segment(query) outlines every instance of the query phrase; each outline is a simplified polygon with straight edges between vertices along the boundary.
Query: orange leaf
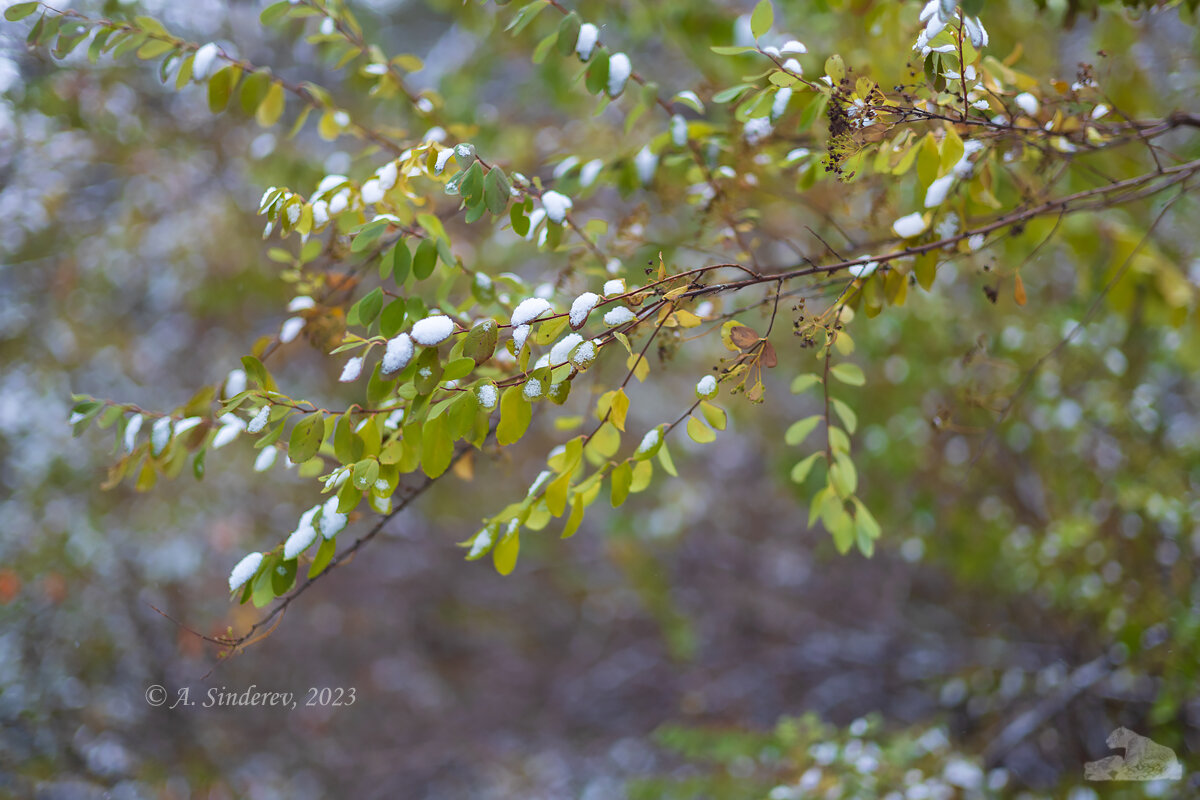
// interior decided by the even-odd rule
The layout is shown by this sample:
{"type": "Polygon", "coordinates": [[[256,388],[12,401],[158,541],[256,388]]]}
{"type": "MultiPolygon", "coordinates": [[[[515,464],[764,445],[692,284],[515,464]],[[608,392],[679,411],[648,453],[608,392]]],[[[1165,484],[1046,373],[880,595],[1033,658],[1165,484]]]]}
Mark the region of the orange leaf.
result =
{"type": "Polygon", "coordinates": [[[1025,306],[1027,299],[1025,288],[1021,276],[1017,274],[1015,275],[1014,298],[1016,303],[1020,306],[1025,306]]]}

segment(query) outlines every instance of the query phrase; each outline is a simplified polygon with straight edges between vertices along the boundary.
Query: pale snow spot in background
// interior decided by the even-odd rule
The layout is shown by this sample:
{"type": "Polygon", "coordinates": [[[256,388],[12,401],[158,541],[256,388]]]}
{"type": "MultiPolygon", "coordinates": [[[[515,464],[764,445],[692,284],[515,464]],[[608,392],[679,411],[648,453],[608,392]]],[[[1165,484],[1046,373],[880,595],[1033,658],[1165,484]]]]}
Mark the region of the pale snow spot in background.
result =
{"type": "Polygon", "coordinates": [[[267,446],[261,450],[254,463],[254,470],[257,472],[263,472],[271,468],[275,463],[278,453],[277,447],[272,446],[267,446]]]}
{"type": "Polygon", "coordinates": [[[604,165],[602,159],[593,159],[585,164],[581,169],[579,175],[579,182],[581,187],[586,188],[590,186],[597,178],[604,165]]]}
{"type": "Polygon", "coordinates": [[[1039,100],[1029,92],[1022,92],[1015,97],[1014,101],[1018,107],[1028,115],[1033,116],[1037,114],[1040,108],[1039,100]]]}
{"type": "Polygon", "coordinates": [[[650,184],[653,179],[658,163],[658,156],[651,151],[649,145],[645,145],[637,154],[634,159],[635,168],[640,181],[644,186],[650,184]]]}
{"type": "Polygon", "coordinates": [[[304,328],[306,323],[302,317],[293,317],[286,320],[281,327],[279,338],[280,342],[286,344],[294,340],[304,328]]]}
{"type": "Polygon", "coordinates": [[[928,224],[920,212],[914,212],[898,219],[893,224],[892,229],[896,234],[902,238],[911,238],[919,235],[926,230],[928,224]]]}
{"type": "Polygon", "coordinates": [[[224,398],[230,398],[244,391],[246,387],[246,374],[243,369],[237,368],[229,372],[226,378],[224,386],[224,398]]]}

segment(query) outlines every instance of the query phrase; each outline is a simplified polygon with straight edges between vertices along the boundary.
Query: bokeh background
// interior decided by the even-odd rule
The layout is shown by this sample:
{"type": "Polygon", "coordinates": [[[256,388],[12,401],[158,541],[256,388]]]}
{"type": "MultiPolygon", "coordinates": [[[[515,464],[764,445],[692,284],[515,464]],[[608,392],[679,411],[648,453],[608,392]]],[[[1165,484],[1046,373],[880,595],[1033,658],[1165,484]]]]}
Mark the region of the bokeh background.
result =
{"type": "MultiPolygon", "coordinates": [[[[733,402],[731,428],[708,447],[674,444],[680,474],[614,511],[599,502],[574,540],[529,536],[514,576],[463,561],[455,544],[529,483],[556,434],[551,425],[513,451],[479,455],[472,480],[443,480],[353,562],[305,595],[271,636],[230,661],[155,610],[208,634],[249,625],[255,612],[228,602],[224,579],[244,551],[273,546],[312,502],[313,486],[280,466],[258,475],[247,440],[211,453],[203,482],[186,475],[145,492],[99,489],[114,454],[111,432],[70,436],[72,391],[165,410],[185,402],[201,383],[219,383],[258,337],[276,331],[293,292],[267,257],[255,206],[266,185],[312,186],[326,172],[368,173],[375,167],[353,142],[264,131],[237,110],[211,116],[198,86],[175,93],[134,58],[88,64],[84,47],[62,62],[23,46],[28,23],[0,23],[0,737],[0,796],[52,798],[436,798],[803,797],[817,784],[823,797],[1100,796],[1082,781],[1083,762],[1107,755],[1104,738],[1121,723],[1172,747],[1192,770],[1200,768],[1200,403],[1195,202],[1178,202],[1129,278],[1042,369],[992,441],[983,434],[1028,370],[1069,333],[1162,202],[1072,219],[1023,271],[1030,303],[988,302],[997,266],[1029,253],[1033,234],[944,268],[933,291],[853,329],[870,388],[856,395],[860,483],[885,532],[875,558],[837,555],[824,531],[812,528],[781,432],[817,402],[787,393],[788,378],[812,359],[780,336],[781,367],[762,406],[733,402]],[[202,699],[206,690],[355,688],[356,704],[341,709],[150,708],[143,693],[155,684],[202,699]]],[[[525,173],[546,175],[565,155],[631,151],[616,108],[593,120],[569,69],[529,64],[530,39],[500,33],[511,10],[441,0],[356,3],[372,42],[425,59],[416,88],[439,88],[451,118],[479,125],[477,142],[525,173]]],[[[1063,26],[1063,8],[1010,1],[985,18],[999,57],[1022,45],[1025,71],[1073,80],[1079,61],[1091,61],[1117,105],[1138,118],[1196,109],[1200,40],[1178,9],[1127,13],[1110,6],[1063,26]]],[[[705,89],[734,83],[737,71],[707,49],[743,36],[748,3],[580,3],[662,85],[705,89]]],[[[196,42],[215,40],[290,77],[355,88],[295,32],[263,32],[253,2],[68,3],[95,14],[151,13],[196,42]]],[[[777,14],[809,46],[902,78],[920,4],[855,3],[777,3],[777,14]]],[[[659,248],[677,263],[698,258],[670,192],[601,190],[576,208],[629,234],[618,244],[631,280],[659,248]]],[[[646,426],[676,415],[695,381],[723,354],[712,338],[662,355],[633,412],[646,426]]],[[[776,230],[869,217],[872,196],[822,182],[799,204],[779,196],[761,209],[776,230]]],[[[339,399],[338,366],[298,340],[273,368],[298,396],[339,399]]],[[[562,264],[533,249],[508,249],[486,268],[543,280],[562,264]]],[[[1104,788],[1103,797],[1196,796],[1195,780],[1104,788]]],[[[1121,177],[1146,170],[1145,153],[1132,146],[1104,163],[1121,177]]],[[[487,237],[464,227],[454,237],[473,259],[493,258],[487,237]]],[[[1197,157],[1200,138],[1185,129],[1163,143],[1180,158],[1197,157]]],[[[357,112],[405,125],[405,110],[361,100],[357,112]]]]}

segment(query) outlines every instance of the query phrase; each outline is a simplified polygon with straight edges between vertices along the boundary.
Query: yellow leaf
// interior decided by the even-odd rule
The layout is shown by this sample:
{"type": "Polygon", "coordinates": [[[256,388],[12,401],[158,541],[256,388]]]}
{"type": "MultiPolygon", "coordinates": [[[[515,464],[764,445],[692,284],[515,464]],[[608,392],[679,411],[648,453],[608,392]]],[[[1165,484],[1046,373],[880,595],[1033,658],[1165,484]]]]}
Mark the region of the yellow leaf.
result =
{"type": "Polygon", "coordinates": [[[266,95],[258,107],[256,113],[256,120],[261,127],[271,127],[281,118],[285,105],[285,96],[283,86],[277,82],[273,82],[266,95]]]}
{"type": "Polygon", "coordinates": [[[625,432],[625,424],[630,402],[623,389],[619,389],[612,399],[610,407],[610,418],[614,426],[619,430],[625,432]]]}

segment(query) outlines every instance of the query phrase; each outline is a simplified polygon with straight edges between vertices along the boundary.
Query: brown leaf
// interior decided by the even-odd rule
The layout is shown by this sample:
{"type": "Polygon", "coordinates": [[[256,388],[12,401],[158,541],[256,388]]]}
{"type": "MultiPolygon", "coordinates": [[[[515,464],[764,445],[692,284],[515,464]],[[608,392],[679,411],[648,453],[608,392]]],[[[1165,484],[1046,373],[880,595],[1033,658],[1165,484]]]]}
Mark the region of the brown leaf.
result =
{"type": "Polygon", "coordinates": [[[1015,302],[1020,306],[1025,306],[1027,301],[1027,297],[1022,278],[1019,273],[1015,275],[1014,296],[1015,302]]]}
{"type": "Polygon", "coordinates": [[[772,368],[776,366],[778,362],[777,354],[772,344],[764,339],[760,361],[762,365],[768,368],[772,368]]]}
{"type": "Polygon", "coordinates": [[[750,327],[739,325],[732,328],[730,332],[730,337],[733,343],[743,351],[755,345],[760,339],[757,333],[750,327]]]}

